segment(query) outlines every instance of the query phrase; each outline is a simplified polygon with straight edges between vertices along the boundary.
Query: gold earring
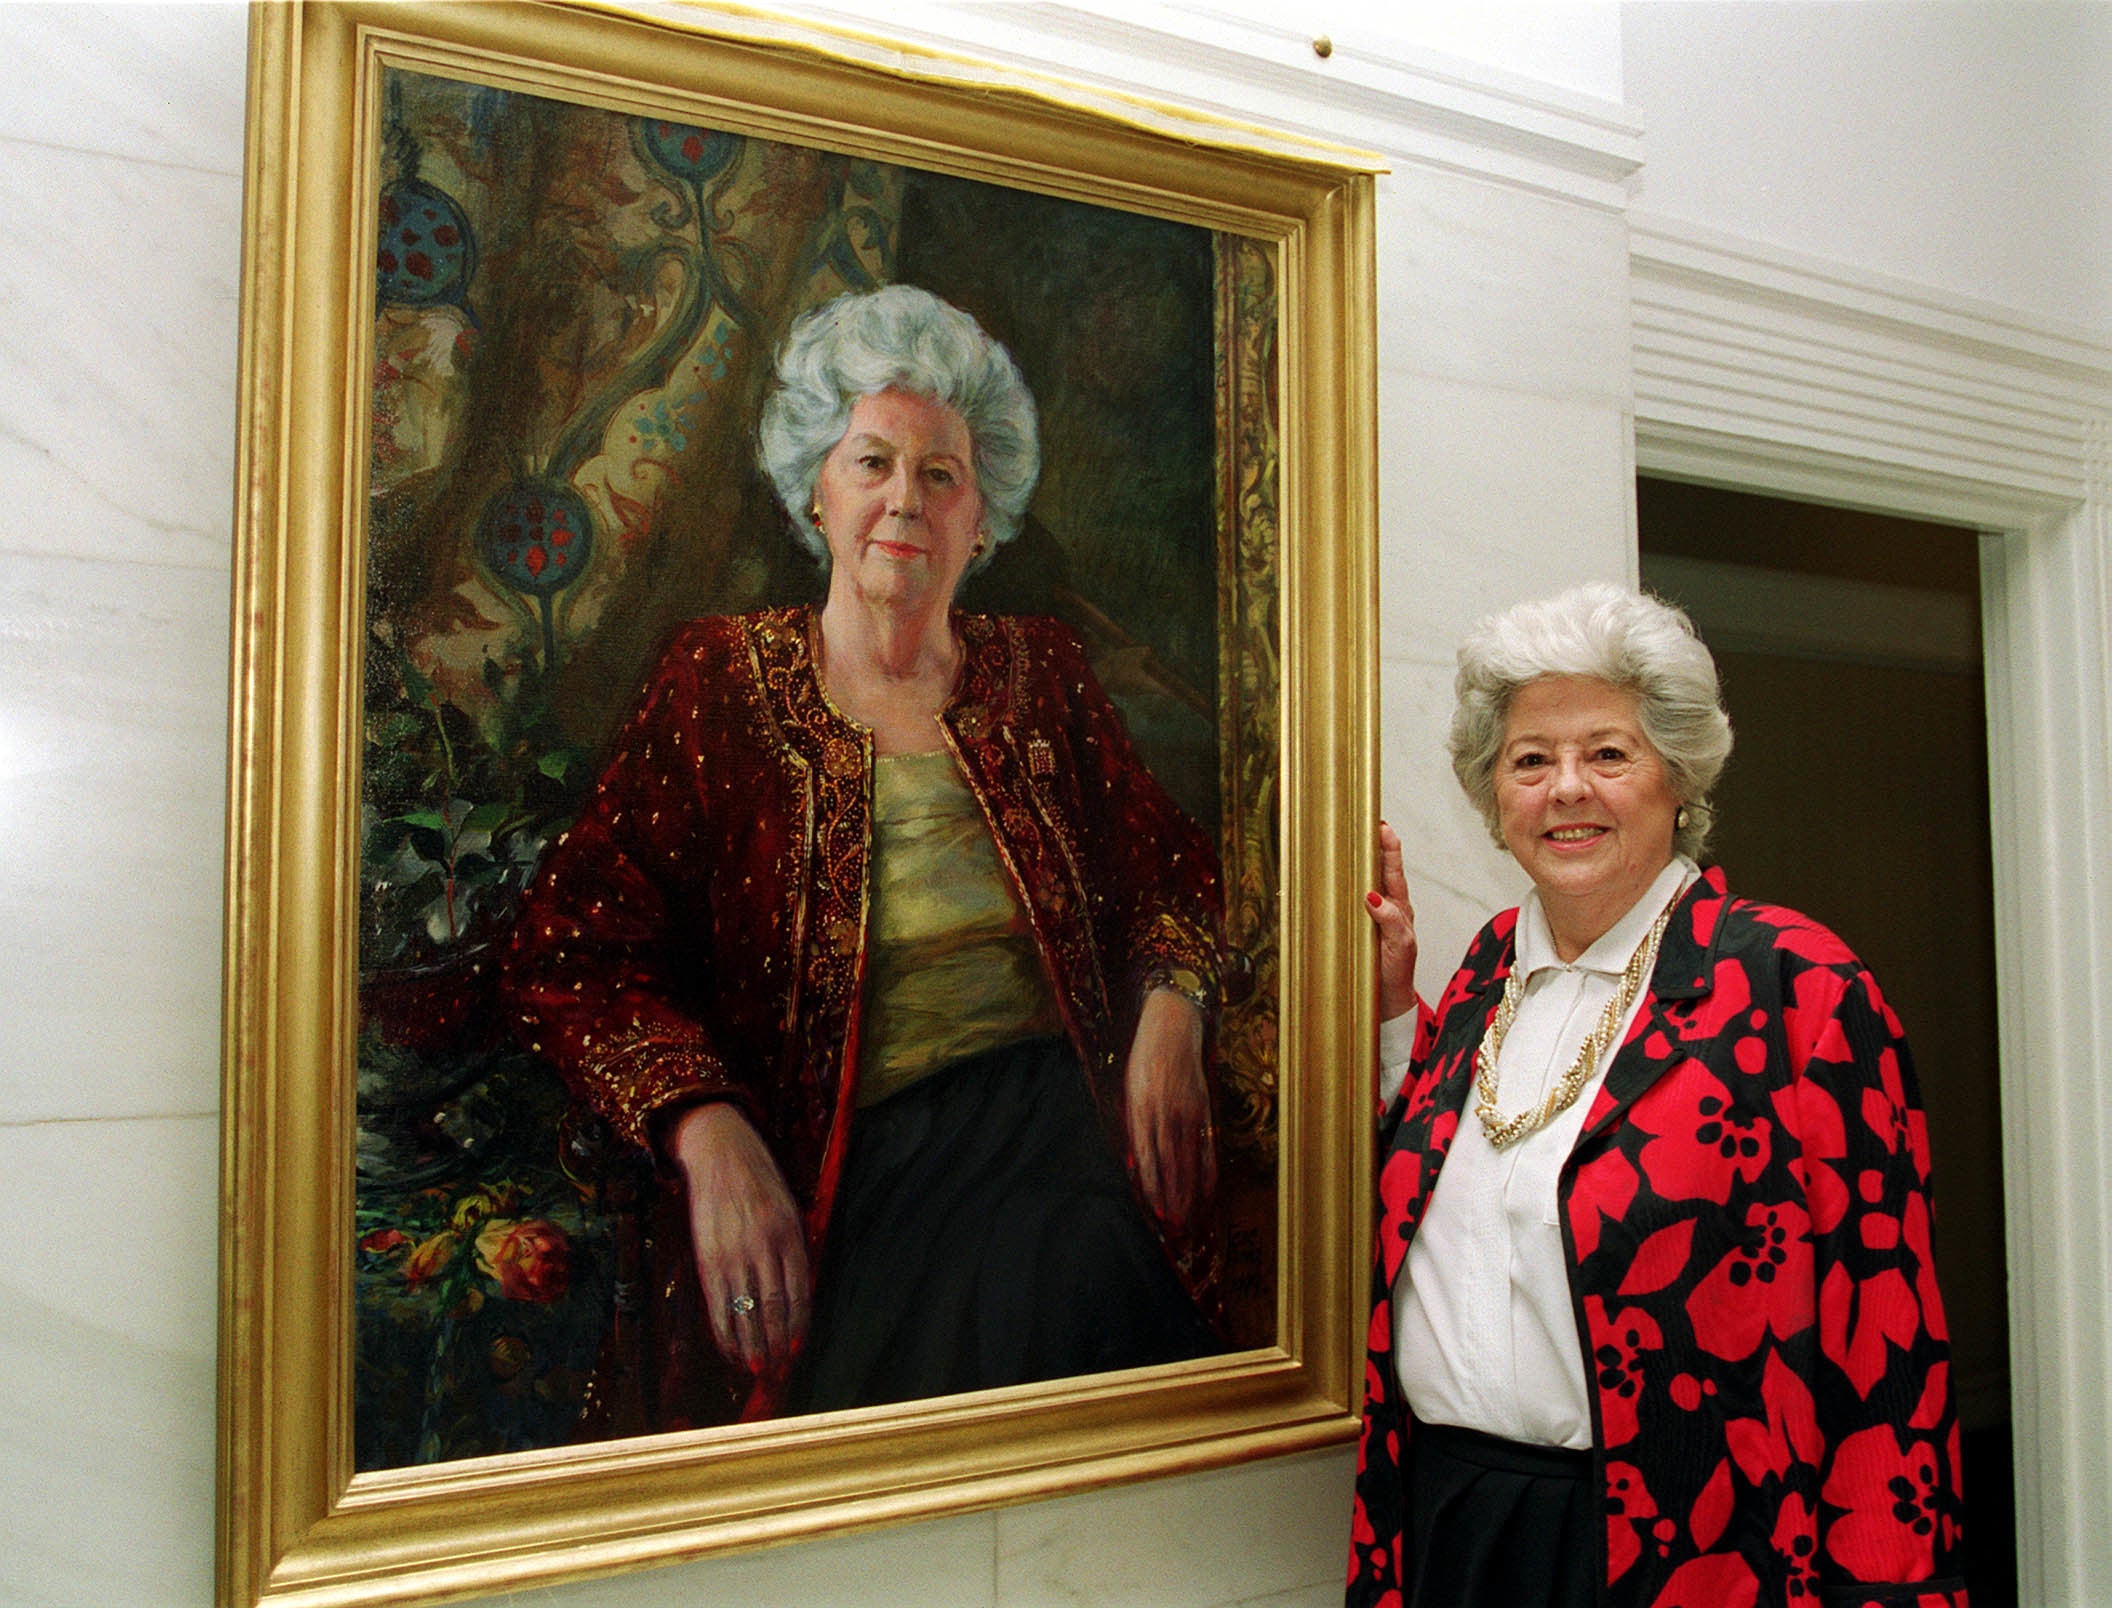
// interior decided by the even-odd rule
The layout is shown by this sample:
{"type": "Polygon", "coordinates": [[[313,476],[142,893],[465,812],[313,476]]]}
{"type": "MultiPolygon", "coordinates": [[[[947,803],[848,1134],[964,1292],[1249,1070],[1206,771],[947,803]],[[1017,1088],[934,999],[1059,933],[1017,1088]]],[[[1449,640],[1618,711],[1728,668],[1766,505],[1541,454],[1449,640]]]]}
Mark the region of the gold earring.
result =
{"type": "Polygon", "coordinates": [[[1682,803],[1675,812],[1675,831],[1683,831],[1687,828],[1690,818],[1688,807],[1682,803]]]}
{"type": "Polygon", "coordinates": [[[987,530],[979,530],[976,542],[972,550],[971,558],[981,558],[990,546],[990,540],[987,530]]]}
{"type": "Polygon", "coordinates": [[[826,529],[823,521],[822,514],[817,501],[809,506],[808,515],[810,522],[818,534],[826,537],[826,529]]]}

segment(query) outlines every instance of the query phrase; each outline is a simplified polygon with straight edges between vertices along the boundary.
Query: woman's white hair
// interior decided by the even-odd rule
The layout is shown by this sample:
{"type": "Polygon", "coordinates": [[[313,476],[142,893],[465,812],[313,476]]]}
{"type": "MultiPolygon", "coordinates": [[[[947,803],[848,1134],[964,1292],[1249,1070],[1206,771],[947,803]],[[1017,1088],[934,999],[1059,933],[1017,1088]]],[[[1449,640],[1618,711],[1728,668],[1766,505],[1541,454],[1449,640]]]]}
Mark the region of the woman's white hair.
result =
{"type": "Polygon", "coordinates": [[[1602,582],[1581,585],[1550,598],[1525,602],[1484,618],[1471,629],[1459,650],[1449,747],[1455,773],[1500,846],[1503,842],[1495,793],[1495,771],[1511,701],[1521,688],[1546,676],[1594,678],[1635,695],[1643,734],[1665,764],[1668,783],[1686,808],[1685,825],[1675,828],[1675,850],[1698,859],[1714,822],[1709,796],[1732,749],[1732,729],[1722,705],[1714,660],[1682,610],[1653,596],[1602,582]]]}
{"type": "Polygon", "coordinates": [[[795,322],[778,352],[774,388],[763,406],[758,429],[761,461],[803,547],[828,570],[828,547],[811,514],[821,463],[845,434],[859,397],[893,388],[942,402],[960,415],[970,434],[975,482],[984,503],[988,547],[969,567],[969,573],[987,563],[997,547],[1017,535],[1038,479],[1040,463],[1036,404],[1010,354],[966,312],[921,289],[899,284],[868,292],[845,293],[809,311],[795,322]]]}

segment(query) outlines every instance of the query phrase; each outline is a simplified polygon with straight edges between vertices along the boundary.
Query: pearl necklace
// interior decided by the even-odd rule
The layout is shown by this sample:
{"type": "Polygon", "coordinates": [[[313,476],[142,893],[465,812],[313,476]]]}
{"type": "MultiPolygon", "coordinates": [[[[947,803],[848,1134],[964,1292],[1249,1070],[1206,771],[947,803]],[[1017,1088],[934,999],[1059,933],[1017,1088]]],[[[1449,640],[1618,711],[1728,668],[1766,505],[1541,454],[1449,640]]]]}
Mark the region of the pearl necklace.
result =
{"type": "Polygon", "coordinates": [[[1655,962],[1660,943],[1678,900],[1676,896],[1666,906],[1630,958],[1614,994],[1575,1059],[1539,1105],[1505,1119],[1498,1108],[1497,1060],[1523,997],[1525,978],[1514,962],[1493,1021],[1477,1053],[1475,1063],[1476,1113],[1493,1148],[1500,1150],[1542,1127],[1573,1104],[1592,1076],[1655,962]]]}

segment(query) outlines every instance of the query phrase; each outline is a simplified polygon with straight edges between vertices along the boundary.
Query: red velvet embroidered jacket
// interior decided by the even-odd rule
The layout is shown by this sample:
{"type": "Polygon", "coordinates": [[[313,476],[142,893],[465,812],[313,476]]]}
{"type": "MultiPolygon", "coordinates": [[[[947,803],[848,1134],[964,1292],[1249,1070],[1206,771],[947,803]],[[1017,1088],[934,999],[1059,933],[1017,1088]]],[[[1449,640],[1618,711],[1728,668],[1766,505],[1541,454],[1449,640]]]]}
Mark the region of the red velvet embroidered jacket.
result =
{"type": "MultiPolygon", "coordinates": [[[[771,1146],[804,1212],[817,1266],[855,1113],[868,890],[873,760],[869,734],[827,703],[810,658],[805,609],[693,621],[669,644],[586,807],[544,861],[515,926],[504,984],[520,1039],[552,1062],[625,1141],[651,1153],[659,1120],[700,1099],[738,1101],[771,1146]]],[[[1215,854],[1143,766],[1074,636],[1048,619],[956,615],[963,665],[940,722],[1021,899],[1065,1024],[1109,1110],[1147,975],[1159,968],[1186,968],[1214,986],[1219,900],[1215,854]]],[[[667,1428],[723,1416],[727,1390],[700,1315],[678,1186],[665,1173],[647,1269],[652,1383],[644,1427],[667,1428]]],[[[745,1404],[750,1415],[771,1410],[768,1384],[745,1404]]]]}
{"type": "MultiPolygon", "coordinates": [[[[1685,895],[1664,938],[1648,996],[1607,1074],[1561,1177],[1559,1197],[1575,1315],[1593,1384],[1594,1472],[1605,1493],[1599,1600],[1610,1608],[1736,1608],[1897,1604],[1960,1608],[1958,1454],[1944,1318],[1931,1264],[1927,1134],[1901,1026],[1868,973],[1835,935],[1794,912],[1731,898],[1714,870],[1685,895]]],[[[1484,928],[1421,1031],[1411,1075],[1382,1128],[1375,1283],[1349,1572],[1351,1606],[1400,1604],[1404,1445],[1412,1431],[1393,1364],[1391,1291],[1463,1113],[1478,1048],[1514,960],[1514,910],[1484,928]]]]}

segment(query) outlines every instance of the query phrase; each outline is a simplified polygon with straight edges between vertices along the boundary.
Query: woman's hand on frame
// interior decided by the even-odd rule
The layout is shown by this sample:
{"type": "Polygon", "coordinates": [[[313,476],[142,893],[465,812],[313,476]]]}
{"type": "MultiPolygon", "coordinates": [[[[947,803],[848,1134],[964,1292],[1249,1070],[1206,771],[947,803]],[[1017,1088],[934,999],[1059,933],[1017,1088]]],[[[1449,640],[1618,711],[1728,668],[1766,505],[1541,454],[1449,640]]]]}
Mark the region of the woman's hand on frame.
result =
{"type": "Polygon", "coordinates": [[[1366,905],[1377,935],[1376,986],[1379,1020],[1387,1021],[1416,1009],[1415,973],[1418,953],[1415,920],[1404,870],[1400,838],[1392,827],[1382,820],[1378,830],[1379,888],[1366,894],[1366,905]]]}
{"type": "Polygon", "coordinates": [[[805,1338],[810,1315],[812,1283],[804,1225],[788,1184],[763,1139],[742,1112],[731,1104],[715,1103],[694,1107],[678,1117],[668,1143],[684,1178],[697,1272],[715,1342],[723,1354],[762,1376],[787,1371],[805,1338]]]}
{"type": "Polygon", "coordinates": [[[1151,1210],[1171,1232],[1181,1233],[1190,1227],[1216,1187],[1216,1157],[1208,1086],[1203,1067],[1204,1015],[1191,1001],[1170,990],[1154,990],[1146,994],[1125,1074],[1125,1104],[1132,1159],[1138,1183],[1151,1210]]]}

